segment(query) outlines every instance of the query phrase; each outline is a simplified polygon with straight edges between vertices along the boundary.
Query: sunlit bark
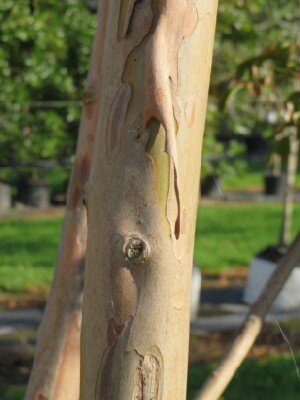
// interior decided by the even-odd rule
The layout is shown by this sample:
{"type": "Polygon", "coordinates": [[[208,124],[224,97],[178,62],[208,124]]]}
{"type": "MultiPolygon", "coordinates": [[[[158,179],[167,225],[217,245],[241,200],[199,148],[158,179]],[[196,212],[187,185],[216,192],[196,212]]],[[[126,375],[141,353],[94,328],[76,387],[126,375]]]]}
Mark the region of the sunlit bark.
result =
{"type": "Polygon", "coordinates": [[[88,215],[88,237],[82,332],[81,400],[162,400],[183,400],[186,395],[187,362],[189,331],[189,294],[193,255],[193,247],[199,183],[201,150],[207,99],[217,5],[217,1],[191,0],[102,0],[102,7],[108,7],[103,45],[104,51],[99,119],[95,150],[86,196],[88,215]]]}

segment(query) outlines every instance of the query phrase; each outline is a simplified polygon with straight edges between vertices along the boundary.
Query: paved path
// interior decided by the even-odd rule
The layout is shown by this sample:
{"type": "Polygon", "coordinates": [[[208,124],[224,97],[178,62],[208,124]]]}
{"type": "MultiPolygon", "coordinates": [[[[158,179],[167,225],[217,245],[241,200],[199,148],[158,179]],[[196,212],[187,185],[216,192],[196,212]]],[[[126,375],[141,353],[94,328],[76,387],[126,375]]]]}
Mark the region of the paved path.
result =
{"type": "MultiPolygon", "coordinates": [[[[216,192],[209,196],[203,196],[203,200],[220,200],[236,202],[277,202],[283,201],[283,195],[270,195],[266,196],[263,192],[255,192],[243,190],[229,191],[223,191],[221,188],[220,191],[216,191],[216,192]]],[[[300,201],[300,192],[296,190],[295,197],[295,201],[300,201]]]]}
{"type": "MultiPolygon", "coordinates": [[[[223,331],[240,327],[247,314],[249,308],[248,305],[228,303],[223,303],[214,309],[214,315],[217,311],[221,315],[205,316],[191,322],[191,329],[192,333],[208,333],[214,331],[223,331]]],[[[33,309],[24,310],[4,311],[0,312],[0,340],[6,336],[21,331],[28,330],[32,332],[37,330],[42,317],[42,311],[33,309]]],[[[274,312],[269,314],[267,318],[267,322],[280,322],[292,319],[300,319],[300,310],[293,310],[295,311],[283,312],[274,312]]]]}
{"type": "Polygon", "coordinates": [[[0,335],[2,330],[7,329],[8,327],[16,329],[19,328],[37,328],[41,320],[42,314],[42,310],[31,309],[21,310],[4,311],[0,312],[0,335]]]}
{"type": "MultiPolygon", "coordinates": [[[[249,307],[247,306],[243,306],[236,312],[231,313],[226,315],[212,316],[208,317],[202,317],[198,319],[191,322],[191,333],[203,333],[218,332],[235,329],[238,329],[242,324],[247,315],[249,307]],[[244,310],[242,311],[242,307],[244,310]]],[[[266,321],[270,323],[278,323],[293,319],[300,319],[300,310],[295,310],[295,311],[275,313],[271,313],[267,316],[266,321]]],[[[235,311],[233,305],[228,304],[227,312],[232,308],[232,311],[235,311]]],[[[224,305],[223,310],[226,311],[226,305],[224,305]]]]}

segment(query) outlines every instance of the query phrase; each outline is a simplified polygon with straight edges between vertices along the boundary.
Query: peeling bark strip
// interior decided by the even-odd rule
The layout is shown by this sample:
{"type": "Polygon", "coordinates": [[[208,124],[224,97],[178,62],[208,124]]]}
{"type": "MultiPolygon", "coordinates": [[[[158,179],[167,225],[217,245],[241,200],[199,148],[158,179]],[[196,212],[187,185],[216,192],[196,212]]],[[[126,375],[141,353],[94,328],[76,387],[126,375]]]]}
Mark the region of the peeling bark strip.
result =
{"type": "Polygon", "coordinates": [[[99,95],[101,87],[101,73],[108,6],[108,2],[101,2],[99,21],[90,62],[90,68],[86,86],[82,96],[83,108],[75,160],[68,190],[67,206],[63,230],[53,283],[41,326],[39,331],[37,347],[34,364],[26,394],[26,400],[79,400],[80,346],[81,312],[87,229],[86,220],[86,210],[83,203],[86,183],[89,176],[97,124],[99,101],[99,95]]]}
{"type": "Polygon", "coordinates": [[[132,400],[154,400],[158,399],[159,390],[160,372],[160,367],[158,359],[154,356],[150,354],[146,354],[145,357],[141,357],[140,364],[136,370],[134,386],[134,392],[132,400]]]}
{"type": "Polygon", "coordinates": [[[131,89],[129,85],[123,85],[119,90],[116,95],[111,109],[108,122],[107,133],[107,146],[108,144],[107,153],[111,160],[118,148],[118,144],[120,143],[122,132],[123,132],[125,115],[126,115],[127,108],[131,93],[131,89]]]}
{"type": "Polygon", "coordinates": [[[87,269],[85,279],[82,334],[81,400],[183,400],[186,395],[187,360],[189,329],[189,286],[193,256],[193,245],[198,195],[201,148],[212,53],[217,1],[191,0],[116,0],[109,3],[103,47],[104,51],[101,94],[98,121],[98,134],[95,143],[95,151],[87,190],[88,216],[87,269]]]}

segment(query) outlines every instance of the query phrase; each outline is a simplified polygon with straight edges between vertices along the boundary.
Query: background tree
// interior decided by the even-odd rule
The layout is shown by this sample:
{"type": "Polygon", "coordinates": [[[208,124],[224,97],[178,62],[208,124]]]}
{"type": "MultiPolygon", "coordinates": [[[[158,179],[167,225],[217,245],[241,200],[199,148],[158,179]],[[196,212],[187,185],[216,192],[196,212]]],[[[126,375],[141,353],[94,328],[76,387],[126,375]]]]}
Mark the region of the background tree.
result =
{"type": "Polygon", "coordinates": [[[0,84],[2,88],[0,95],[0,155],[2,164],[14,162],[34,162],[41,159],[53,159],[57,160],[73,156],[75,149],[80,112],[78,105],[72,107],[72,102],[80,102],[80,94],[86,74],[90,50],[96,24],[96,17],[90,13],[82,0],[67,0],[61,3],[55,0],[35,1],[33,11],[29,0],[2,0],[0,6],[0,84]]]}
{"type": "MultiPolygon", "coordinates": [[[[299,12],[295,10],[292,3],[276,0],[271,3],[261,0],[238,0],[234,1],[224,0],[219,6],[210,94],[210,106],[208,110],[204,148],[204,155],[208,156],[214,147],[211,142],[216,142],[215,133],[235,133],[246,135],[256,132],[269,139],[271,148],[274,135],[274,125],[269,117],[273,112],[277,113],[280,109],[287,96],[287,89],[291,93],[293,89],[293,78],[297,65],[297,57],[295,53],[295,49],[298,39],[298,30],[299,12]]],[[[210,166],[209,157],[204,157],[203,170],[214,170],[215,162],[210,166]]],[[[223,156],[226,149],[219,143],[219,150],[215,151],[215,155],[223,156]]],[[[243,149],[238,149],[228,156],[235,156],[242,153],[243,149]]],[[[238,174],[241,169],[241,163],[237,163],[234,169],[238,174]]],[[[226,165],[225,173],[229,172],[228,168],[232,163],[231,157],[226,165]]]]}

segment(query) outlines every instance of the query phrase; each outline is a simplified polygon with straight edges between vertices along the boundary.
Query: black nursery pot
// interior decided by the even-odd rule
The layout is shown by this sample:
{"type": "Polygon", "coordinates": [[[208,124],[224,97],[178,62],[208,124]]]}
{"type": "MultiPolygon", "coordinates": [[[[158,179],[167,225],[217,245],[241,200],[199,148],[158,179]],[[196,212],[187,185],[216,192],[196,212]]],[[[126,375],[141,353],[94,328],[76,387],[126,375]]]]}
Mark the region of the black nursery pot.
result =
{"type": "Polygon", "coordinates": [[[0,211],[8,211],[11,207],[12,198],[11,189],[10,185],[0,180],[0,211]]]}
{"type": "Polygon", "coordinates": [[[22,203],[29,206],[39,208],[41,209],[49,207],[50,203],[50,186],[48,183],[40,182],[31,183],[27,182],[24,182],[18,185],[18,200],[22,203]]]}
{"type": "Polygon", "coordinates": [[[285,179],[284,175],[274,175],[268,174],[270,175],[265,175],[264,179],[265,183],[265,195],[271,195],[275,196],[275,195],[279,196],[283,195],[285,188],[285,179]]]}

